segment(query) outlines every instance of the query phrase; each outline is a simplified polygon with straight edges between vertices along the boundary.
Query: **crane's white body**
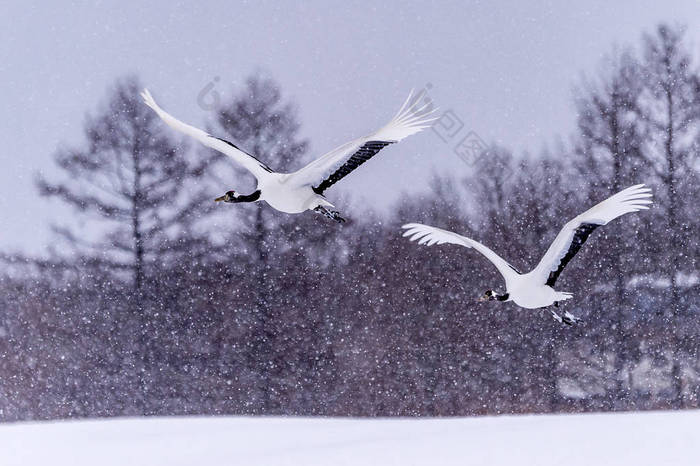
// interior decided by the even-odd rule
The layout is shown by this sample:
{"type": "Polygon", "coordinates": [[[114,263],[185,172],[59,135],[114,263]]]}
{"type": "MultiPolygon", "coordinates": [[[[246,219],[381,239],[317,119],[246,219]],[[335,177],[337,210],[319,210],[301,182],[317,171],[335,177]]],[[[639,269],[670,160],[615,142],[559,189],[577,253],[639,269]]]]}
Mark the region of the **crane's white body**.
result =
{"type": "Polygon", "coordinates": [[[320,206],[334,207],[325,197],[314,192],[310,184],[300,184],[288,174],[272,173],[258,180],[257,189],[261,190],[261,196],[259,200],[267,202],[270,206],[279,211],[292,214],[303,212],[307,210],[312,210],[320,206]]]}
{"type": "Polygon", "coordinates": [[[528,309],[535,309],[549,306],[556,302],[563,301],[572,297],[572,293],[557,291],[539,281],[536,275],[531,272],[519,276],[507,290],[509,296],[508,301],[512,301],[519,306],[528,309]]]}
{"type": "MultiPolygon", "coordinates": [[[[314,209],[320,206],[325,207],[334,206],[313,188],[317,187],[343,166],[368,143],[377,142],[389,144],[399,141],[426,128],[433,119],[427,117],[434,111],[429,104],[422,102],[422,94],[415,97],[411,94],[398,112],[390,122],[377,131],[367,136],[346,143],[319,158],[294,173],[279,173],[272,170],[253,156],[243,151],[231,143],[212,136],[199,129],[181,122],[158,106],[148,90],[141,93],[145,103],[170,127],[198,140],[203,144],[225,154],[251,172],[257,180],[257,188],[260,192],[259,200],[263,200],[277,210],[292,214],[314,209]]],[[[336,180],[341,178],[368,159],[364,159],[348,169],[336,180]]]]}
{"type": "Polygon", "coordinates": [[[649,189],[640,184],[626,189],[614,195],[568,222],[559,233],[537,266],[530,272],[523,274],[518,273],[511,265],[486,246],[476,241],[449,231],[421,224],[413,223],[404,225],[405,232],[402,236],[407,236],[421,244],[428,245],[450,243],[476,249],[495,265],[505,280],[508,296],[506,301],[511,301],[523,308],[532,309],[542,308],[572,298],[572,293],[557,291],[547,284],[551,279],[552,274],[556,273],[554,281],[568,261],[578,250],[586,239],[576,238],[582,227],[603,225],[624,214],[650,208],[652,194],[649,189]]]}

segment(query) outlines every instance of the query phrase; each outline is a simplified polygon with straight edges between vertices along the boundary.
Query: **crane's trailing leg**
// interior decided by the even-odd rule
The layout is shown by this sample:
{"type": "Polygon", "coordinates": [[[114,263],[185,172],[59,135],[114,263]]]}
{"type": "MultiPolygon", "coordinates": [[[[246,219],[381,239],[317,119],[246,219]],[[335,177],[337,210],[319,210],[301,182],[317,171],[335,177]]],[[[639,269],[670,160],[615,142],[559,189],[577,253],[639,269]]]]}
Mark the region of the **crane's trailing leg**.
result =
{"type": "Polygon", "coordinates": [[[562,316],[562,318],[563,322],[568,325],[572,325],[583,322],[581,321],[583,320],[573,315],[567,311],[566,310],[562,316]]]}
{"type": "Polygon", "coordinates": [[[548,309],[552,315],[553,318],[559,322],[562,323],[563,321],[562,317],[553,310],[554,309],[549,308],[548,309]]]}
{"type": "MultiPolygon", "coordinates": [[[[557,314],[552,308],[548,308],[554,319],[561,323],[571,326],[578,323],[582,322],[582,319],[576,317],[567,311],[566,311],[561,315],[557,314]]],[[[554,303],[554,307],[559,307],[558,301],[554,303]]]]}
{"type": "Polygon", "coordinates": [[[346,221],[343,217],[341,217],[339,212],[327,209],[323,206],[317,206],[314,211],[325,216],[325,217],[335,221],[339,223],[342,223],[346,221]]]}

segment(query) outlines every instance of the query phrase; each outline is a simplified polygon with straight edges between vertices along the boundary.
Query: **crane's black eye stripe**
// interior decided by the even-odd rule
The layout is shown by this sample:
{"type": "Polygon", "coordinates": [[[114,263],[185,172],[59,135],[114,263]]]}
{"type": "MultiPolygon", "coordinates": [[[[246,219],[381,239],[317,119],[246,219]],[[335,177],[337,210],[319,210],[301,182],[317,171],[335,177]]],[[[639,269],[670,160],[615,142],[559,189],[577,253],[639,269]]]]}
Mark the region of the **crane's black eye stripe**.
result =
{"type": "Polygon", "coordinates": [[[378,153],[381,149],[394,142],[386,141],[369,141],[364,144],[338,169],[316,187],[311,188],[318,194],[321,194],[332,185],[346,176],[358,167],[378,153]]]}

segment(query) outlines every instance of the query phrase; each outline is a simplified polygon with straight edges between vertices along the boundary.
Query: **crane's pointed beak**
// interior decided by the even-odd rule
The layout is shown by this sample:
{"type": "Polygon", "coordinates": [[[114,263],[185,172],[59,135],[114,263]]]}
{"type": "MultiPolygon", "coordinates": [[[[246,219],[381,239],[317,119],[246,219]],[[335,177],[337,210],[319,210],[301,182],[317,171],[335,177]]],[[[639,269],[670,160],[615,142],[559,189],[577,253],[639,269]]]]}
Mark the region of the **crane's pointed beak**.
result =
{"type": "Polygon", "coordinates": [[[215,199],[215,202],[218,202],[225,201],[226,197],[226,195],[222,195],[224,196],[221,196],[215,199]]]}

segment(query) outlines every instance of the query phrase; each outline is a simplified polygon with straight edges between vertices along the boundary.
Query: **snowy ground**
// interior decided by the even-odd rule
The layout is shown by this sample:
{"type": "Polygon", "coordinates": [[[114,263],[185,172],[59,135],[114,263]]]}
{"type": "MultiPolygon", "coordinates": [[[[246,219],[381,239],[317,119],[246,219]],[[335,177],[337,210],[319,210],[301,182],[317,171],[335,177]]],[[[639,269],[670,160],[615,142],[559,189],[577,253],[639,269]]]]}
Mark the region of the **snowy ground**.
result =
{"type": "Polygon", "coordinates": [[[3,466],[108,465],[148,466],[165,465],[260,465],[329,466],[352,465],[567,465],[699,465],[700,459],[700,411],[693,412],[574,415],[522,416],[413,420],[374,420],[287,418],[175,418],[129,419],[0,425],[0,462],[3,466]]]}

